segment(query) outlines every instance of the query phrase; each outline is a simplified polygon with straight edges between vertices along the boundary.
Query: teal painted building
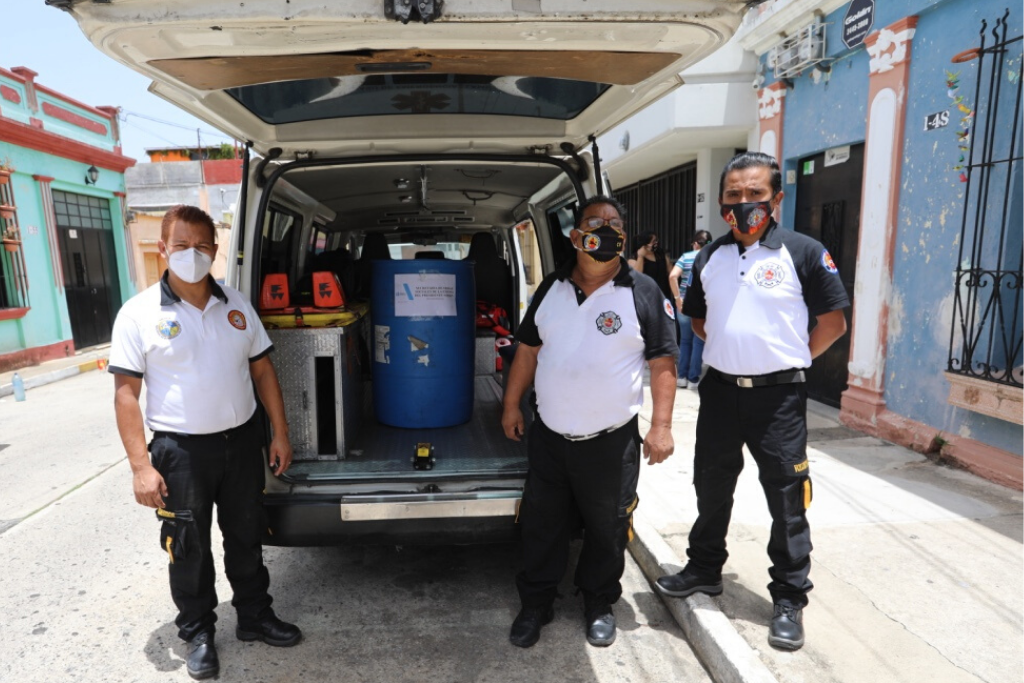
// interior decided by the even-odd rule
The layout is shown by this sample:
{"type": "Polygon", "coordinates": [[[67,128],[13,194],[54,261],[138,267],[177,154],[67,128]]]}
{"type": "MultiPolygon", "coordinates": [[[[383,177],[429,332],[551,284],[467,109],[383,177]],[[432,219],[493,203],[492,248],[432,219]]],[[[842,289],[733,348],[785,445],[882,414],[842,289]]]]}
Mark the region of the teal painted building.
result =
{"type": "Polygon", "coordinates": [[[22,66],[7,70],[0,67],[0,235],[4,244],[0,256],[0,372],[74,354],[78,350],[109,342],[112,323],[122,303],[135,293],[131,245],[126,226],[124,172],[136,162],[122,154],[116,107],[93,107],[76,101],[35,82],[37,74],[22,66]]]}

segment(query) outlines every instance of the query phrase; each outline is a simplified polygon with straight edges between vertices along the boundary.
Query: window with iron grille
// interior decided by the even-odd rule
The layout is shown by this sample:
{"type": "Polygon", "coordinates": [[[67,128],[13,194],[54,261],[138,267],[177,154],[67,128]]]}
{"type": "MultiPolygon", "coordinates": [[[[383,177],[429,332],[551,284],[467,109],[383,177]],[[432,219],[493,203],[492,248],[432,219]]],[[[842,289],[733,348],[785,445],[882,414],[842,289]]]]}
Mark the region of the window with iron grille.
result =
{"type": "Polygon", "coordinates": [[[17,218],[17,213],[10,176],[6,175],[0,185],[0,241],[3,247],[0,251],[0,309],[29,309],[28,282],[26,267],[22,249],[22,237],[17,218]]]}
{"type": "Polygon", "coordinates": [[[626,249],[631,253],[638,245],[632,243],[634,235],[647,231],[655,231],[669,258],[673,261],[688,248],[692,241],[696,223],[696,163],[692,162],[672,169],[664,173],[615,191],[615,196],[624,206],[627,212],[626,221],[631,240],[626,249]]]}
{"type": "Polygon", "coordinates": [[[1022,267],[1024,260],[1022,247],[1021,106],[1021,84],[1022,36],[1007,39],[1009,9],[990,30],[986,21],[982,22],[980,48],[960,54],[973,57],[974,93],[974,120],[969,127],[969,151],[964,165],[965,197],[955,282],[954,306],[947,371],[951,373],[1019,388],[1022,384],[1022,267]]]}

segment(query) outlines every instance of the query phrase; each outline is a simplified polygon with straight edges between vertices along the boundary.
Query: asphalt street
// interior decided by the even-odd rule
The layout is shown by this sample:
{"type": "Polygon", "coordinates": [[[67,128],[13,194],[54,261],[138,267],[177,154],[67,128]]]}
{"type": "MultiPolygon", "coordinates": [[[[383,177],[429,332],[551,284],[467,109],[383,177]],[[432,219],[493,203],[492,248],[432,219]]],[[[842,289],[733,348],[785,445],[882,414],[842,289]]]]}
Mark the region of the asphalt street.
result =
{"type": "MultiPolygon", "coordinates": [[[[674,620],[635,564],[628,558],[623,600],[616,606],[620,637],[611,648],[593,648],[584,642],[581,599],[573,595],[571,580],[563,582],[555,618],[536,647],[522,651],[507,643],[508,628],[519,606],[514,587],[515,547],[506,545],[467,547],[266,548],[277,612],[302,626],[306,640],[295,648],[281,649],[235,640],[229,589],[218,557],[218,642],[222,666],[220,681],[589,681],[673,682],[710,680],[674,620]]],[[[184,646],[177,640],[166,576],[166,559],[158,545],[158,525],[151,511],[134,503],[129,470],[114,425],[112,379],[104,372],[90,372],[31,390],[28,401],[17,403],[9,395],[0,400],[0,574],[5,578],[0,610],[4,614],[5,644],[0,664],[0,680],[27,683],[60,681],[149,682],[185,681],[184,646]]]]}

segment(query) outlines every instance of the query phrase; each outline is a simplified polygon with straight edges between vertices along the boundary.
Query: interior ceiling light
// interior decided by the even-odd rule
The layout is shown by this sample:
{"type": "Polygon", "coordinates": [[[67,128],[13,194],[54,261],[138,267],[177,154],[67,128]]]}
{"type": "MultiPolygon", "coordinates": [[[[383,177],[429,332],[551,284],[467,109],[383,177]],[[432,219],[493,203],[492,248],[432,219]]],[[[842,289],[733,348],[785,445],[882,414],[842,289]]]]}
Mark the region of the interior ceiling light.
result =
{"type": "Polygon", "coordinates": [[[396,188],[400,190],[405,190],[409,188],[410,184],[409,180],[402,178],[398,178],[393,181],[396,188]]]}
{"type": "Polygon", "coordinates": [[[499,173],[499,171],[494,169],[468,169],[460,168],[456,170],[465,177],[476,179],[488,179],[499,173]]]}
{"type": "Polygon", "coordinates": [[[400,203],[409,203],[412,201],[413,197],[410,195],[403,195],[398,198],[400,203]]]}

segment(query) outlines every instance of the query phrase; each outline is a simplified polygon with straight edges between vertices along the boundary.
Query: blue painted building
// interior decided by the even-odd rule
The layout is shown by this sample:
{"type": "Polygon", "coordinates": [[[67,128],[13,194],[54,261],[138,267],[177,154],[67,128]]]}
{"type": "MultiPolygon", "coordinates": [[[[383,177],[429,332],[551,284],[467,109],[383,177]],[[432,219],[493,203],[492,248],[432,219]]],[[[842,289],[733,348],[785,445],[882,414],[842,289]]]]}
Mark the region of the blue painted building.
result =
{"type": "Polygon", "coordinates": [[[841,419],[851,426],[947,459],[989,478],[1019,488],[1022,484],[1022,299],[1021,54],[1022,8],[991,0],[869,0],[837,1],[775,0],[750,11],[737,38],[760,57],[764,88],[759,91],[760,150],[778,157],[784,173],[782,224],[822,239],[835,258],[853,299],[848,338],[815,364],[812,396],[841,408],[841,419]]]}

